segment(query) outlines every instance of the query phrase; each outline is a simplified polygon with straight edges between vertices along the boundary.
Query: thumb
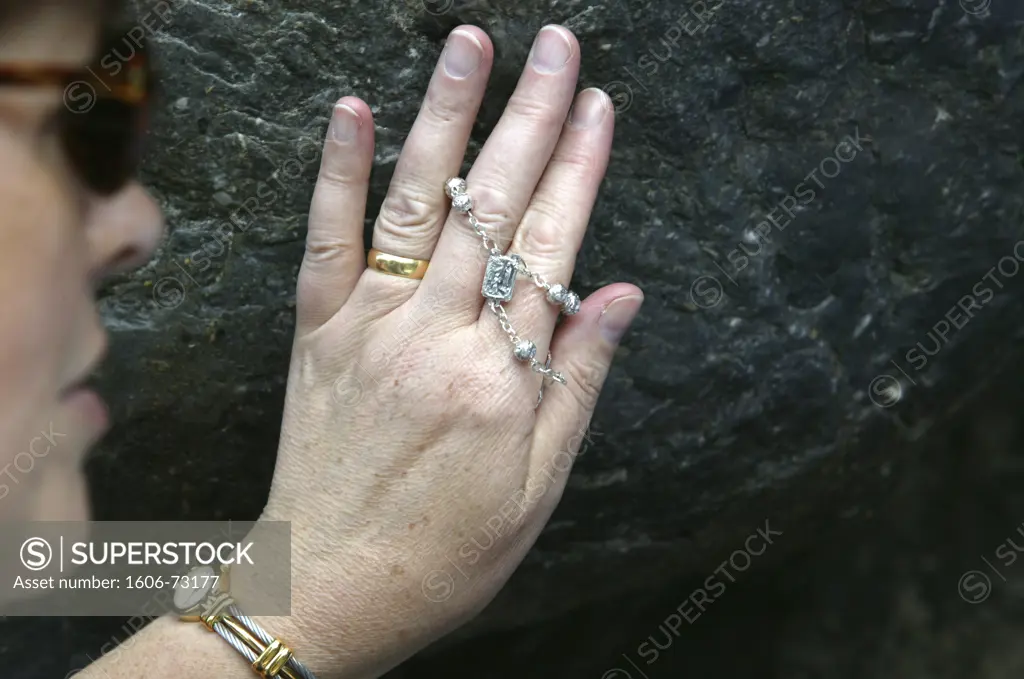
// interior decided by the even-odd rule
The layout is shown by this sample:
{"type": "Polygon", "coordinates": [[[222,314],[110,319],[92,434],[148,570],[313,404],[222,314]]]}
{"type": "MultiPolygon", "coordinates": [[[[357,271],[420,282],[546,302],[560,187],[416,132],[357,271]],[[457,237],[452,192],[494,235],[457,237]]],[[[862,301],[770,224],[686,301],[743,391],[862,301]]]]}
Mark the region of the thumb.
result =
{"type": "Polygon", "coordinates": [[[571,465],[555,460],[556,456],[563,458],[575,456],[582,440],[581,431],[585,433],[610,368],[617,346],[637,315],[644,300],[643,291],[631,284],[617,283],[596,291],[582,303],[580,311],[557,330],[551,346],[554,368],[563,373],[567,381],[567,385],[549,384],[539,409],[531,458],[531,473],[560,474],[567,476],[571,465]]]}

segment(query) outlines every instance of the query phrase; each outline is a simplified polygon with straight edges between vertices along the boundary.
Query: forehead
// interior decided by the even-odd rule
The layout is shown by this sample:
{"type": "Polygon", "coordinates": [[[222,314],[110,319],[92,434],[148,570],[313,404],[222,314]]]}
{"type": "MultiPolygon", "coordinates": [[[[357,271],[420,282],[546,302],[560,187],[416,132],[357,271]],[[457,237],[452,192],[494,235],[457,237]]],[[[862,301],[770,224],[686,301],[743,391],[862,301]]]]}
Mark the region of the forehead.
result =
{"type": "MultiPolygon", "coordinates": [[[[26,3],[27,9],[4,12],[4,20],[0,25],[0,60],[54,63],[70,63],[81,62],[89,58],[95,50],[101,22],[99,3],[87,0],[43,0],[26,3]]],[[[0,0],[5,3],[11,0],[0,0]]]]}

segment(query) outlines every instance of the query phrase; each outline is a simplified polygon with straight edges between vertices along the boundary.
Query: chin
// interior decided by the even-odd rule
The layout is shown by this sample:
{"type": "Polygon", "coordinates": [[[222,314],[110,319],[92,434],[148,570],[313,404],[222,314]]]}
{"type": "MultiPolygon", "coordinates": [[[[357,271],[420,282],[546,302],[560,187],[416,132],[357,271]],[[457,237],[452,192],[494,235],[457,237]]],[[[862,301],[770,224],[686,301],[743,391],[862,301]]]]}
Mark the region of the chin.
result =
{"type": "Polygon", "coordinates": [[[55,468],[46,470],[30,517],[32,521],[88,521],[91,517],[86,479],[83,470],[62,465],[55,465],[55,468]]]}

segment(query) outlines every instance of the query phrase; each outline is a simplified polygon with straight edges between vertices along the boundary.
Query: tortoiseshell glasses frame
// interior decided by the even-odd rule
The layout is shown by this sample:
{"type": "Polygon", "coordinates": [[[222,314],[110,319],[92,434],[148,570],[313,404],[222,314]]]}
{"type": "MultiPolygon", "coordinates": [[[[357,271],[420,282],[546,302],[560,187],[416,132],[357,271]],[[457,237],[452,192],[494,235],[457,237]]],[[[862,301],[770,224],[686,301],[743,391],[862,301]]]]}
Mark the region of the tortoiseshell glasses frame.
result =
{"type": "Polygon", "coordinates": [[[145,40],[128,41],[126,32],[110,29],[104,31],[97,56],[85,68],[33,63],[0,63],[0,87],[59,87],[63,93],[63,106],[58,115],[61,138],[73,166],[86,187],[100,195],[109,195],[121,189],[136,176],[141,161],[142,145],[154,96],[154,76],[149,57],[149,46],[145,40]]]}

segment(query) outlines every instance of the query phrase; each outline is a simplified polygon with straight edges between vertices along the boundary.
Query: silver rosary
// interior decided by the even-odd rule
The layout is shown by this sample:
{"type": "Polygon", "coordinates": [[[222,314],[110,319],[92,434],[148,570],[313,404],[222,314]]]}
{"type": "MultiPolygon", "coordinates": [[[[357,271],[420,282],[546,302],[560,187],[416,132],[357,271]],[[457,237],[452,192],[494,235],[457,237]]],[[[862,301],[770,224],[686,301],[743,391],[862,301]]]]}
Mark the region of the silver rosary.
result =
{"type": "MultiPolygon", "coordinates": [[[[561,384],[566,385],[566,379],[561,373],[551,369],[551,353],[547,353],[547,360],[543,363],[536,359],[537,347],[533,341],[520,337],[512,327],[503,304],[511,300],[518,275],[526,276],[538,287],[544,290],[547,301],[558,306],[567,317],[576,314],[580,308],[580,299],[578,295],[562,285],[548,283],[537,273],[531,271],[524,260],[518,255],[505,255],[489,237],[483,226],[472,212],[473,202],[467,191],[467,182],[462,178],[456,177],[446,180],[445,193],[451,200],[453,209],[458,213],[467,215],[469,223],[480,238],[484,248],[489,254],[481,291],[487,302],[488,307],[497,317],[502,328],[511,340],[514,357],[519,361],[528,362],[534,371],[561,384]]],[[[543,396],[543,383],[537,404],[543,396]]]]}

